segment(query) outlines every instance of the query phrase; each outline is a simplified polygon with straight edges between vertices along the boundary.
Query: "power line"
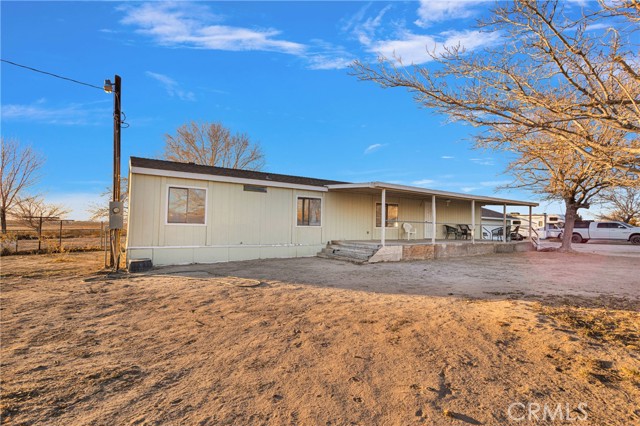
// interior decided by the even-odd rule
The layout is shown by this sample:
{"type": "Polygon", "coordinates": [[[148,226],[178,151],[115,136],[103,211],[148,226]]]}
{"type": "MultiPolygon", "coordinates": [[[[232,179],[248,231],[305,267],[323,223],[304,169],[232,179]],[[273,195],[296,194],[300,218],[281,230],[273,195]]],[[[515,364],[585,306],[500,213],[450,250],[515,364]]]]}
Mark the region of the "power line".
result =
{"type": "Polygon", "coordinates": [[[0,61],[19,67],[27,69],[36,72],[44,74],[72,82],[78,84],[98,89],[103,91],[103,87],[101,87],[87,83],[83,82],[70,78],[62,76],[49,72],[41,70],[17,63],[3,59],[0,59],[0,61]]]}

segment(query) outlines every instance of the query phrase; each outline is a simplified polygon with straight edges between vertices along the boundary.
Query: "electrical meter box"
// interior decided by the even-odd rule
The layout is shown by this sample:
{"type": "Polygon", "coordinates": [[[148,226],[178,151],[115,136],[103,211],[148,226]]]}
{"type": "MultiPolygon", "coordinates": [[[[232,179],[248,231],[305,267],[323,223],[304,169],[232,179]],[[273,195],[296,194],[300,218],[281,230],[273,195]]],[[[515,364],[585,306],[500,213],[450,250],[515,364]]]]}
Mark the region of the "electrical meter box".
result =
{"type": "Polygon", "coordinates": [[[122,229],[124,221],[123,220],[123,202],[117,202],[113,201],[109,203],[109,229],[122,229]]]}

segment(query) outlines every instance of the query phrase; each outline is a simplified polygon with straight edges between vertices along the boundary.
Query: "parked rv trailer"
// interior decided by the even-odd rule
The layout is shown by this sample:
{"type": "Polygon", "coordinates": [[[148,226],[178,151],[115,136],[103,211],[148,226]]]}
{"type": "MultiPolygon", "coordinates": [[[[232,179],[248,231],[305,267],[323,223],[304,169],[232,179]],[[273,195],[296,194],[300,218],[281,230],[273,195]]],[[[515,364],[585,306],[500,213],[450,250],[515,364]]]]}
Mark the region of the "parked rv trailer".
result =
{"type": "Polygon", "coordinates": [[[516,212],[512,212],[510,215],[519,219],[521,223],[520,233],[527,236],[530,226],[540,239],[554,238],[558,238],[564,227],[564,215],[560,214],[535,214],[531,215],[531,223],[529,223],[529,215],[516,212]]]}

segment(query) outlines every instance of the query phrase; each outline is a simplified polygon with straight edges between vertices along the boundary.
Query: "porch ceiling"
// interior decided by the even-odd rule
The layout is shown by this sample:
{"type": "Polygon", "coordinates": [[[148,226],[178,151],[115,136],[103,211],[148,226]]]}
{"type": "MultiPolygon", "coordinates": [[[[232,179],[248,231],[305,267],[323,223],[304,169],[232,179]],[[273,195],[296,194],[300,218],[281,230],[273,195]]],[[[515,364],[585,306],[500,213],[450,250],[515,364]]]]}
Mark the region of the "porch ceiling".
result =
{"type": "Polygon", "coordinates": [[[416,187],[378,182],[369,182],[365,183],[341,184],[326,185],[330,192],[343,192],[362,193],[374,195],[379,195],[382,189],[387,189],[387,197],[394,196],[409,198],[426,199],[435,195],[437,199],[463,200],[468,201],[474,200],[480,205],[499,205],[522,206],[530,206],[535,207],[539,205],[538,203],[525,201],[507,199],[492,197],[458,193],[416,187]]]}

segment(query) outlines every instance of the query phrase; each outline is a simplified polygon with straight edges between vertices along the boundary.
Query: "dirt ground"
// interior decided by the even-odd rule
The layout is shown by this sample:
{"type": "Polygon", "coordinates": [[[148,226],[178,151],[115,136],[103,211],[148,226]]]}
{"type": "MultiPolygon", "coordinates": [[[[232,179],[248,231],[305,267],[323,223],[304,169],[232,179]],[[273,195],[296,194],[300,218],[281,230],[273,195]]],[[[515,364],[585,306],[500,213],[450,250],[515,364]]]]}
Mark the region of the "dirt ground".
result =
{"type": "Polygon", "coordinates": [[[638,259],[587,254],[528,253],[418,262],[358,265],[314,258],[240,262],[160,268],[145,274],[117,275],[98,272],[103,263],[102,253],[69,253],[60,255],[12,256],[1,258],[1,412],[3,424],[100,425],[476,425],[535,424],[640,425],[640,263],[638,259]]]}

